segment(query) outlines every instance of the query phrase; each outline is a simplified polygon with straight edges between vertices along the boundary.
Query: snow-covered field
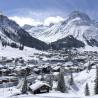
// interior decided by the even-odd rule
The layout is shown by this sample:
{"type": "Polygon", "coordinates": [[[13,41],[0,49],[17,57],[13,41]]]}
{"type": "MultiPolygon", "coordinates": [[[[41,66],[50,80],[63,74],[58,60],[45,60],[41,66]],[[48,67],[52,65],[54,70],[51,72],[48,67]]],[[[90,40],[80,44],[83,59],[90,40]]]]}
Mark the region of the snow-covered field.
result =
{"type": "Polygon", "coordinates": [[[98,95],[86,97],[87,96],[80,96],[76,94],[69,94],[57,92],[52,92],[44,94],[35,95],[29,94],[25,94],[15,95],[19,93],[19,91],[14,88],[13,89],[12,91],[9,91],[9,89],[1,89],[0,92],[0,98],[98,98],[98,95]]]}
{"type": "MultiPolygon", "coordinates": [[[[95,68],[93,69],[91,69],[90,72],[87,72],[87,70],[82,71],[78,73],[74,73],[73,76],[74,76],[74,80],[75,84],[74,85],[69,87],[70,88],[68,92],[69,93],[61,93],[53,90],[48,93],[41,94],[35,95],[31,94],[19,95],[15,95],[21,92],[20,91],[19,89],[16,89],[16,87],[4,88],[0,88],[0,98],[33,98],[31,97],[36,98],[98,98],[98,96],[94,96],[94,92],[95,80],[95,76],[96,72],[95,68]],[[89,86],[90,96],[92,97],[85,97],[84,93],[85,91],[85,86],[87,82],[89,86]]],[[[2,57],[12,58],[16,58],[23,57],[24,60],[28,60],[32,59],[32,55],[33,57],[33,59],[37,59],[38,58],[34,58],[34,54],[37,53],[39,54],[44,53],[49,54],[46,52],[40,51],[38,50],[26,47],[25,46],[23,51],[22,51],[18,49],[14,48],[12,48],[8,46],[5,48],[1,46],[1,43],[0,45],[0,57],[4,56],[2,57]]],[[[87,47],[84,48],[86,49],[81,48],[80,50],[79,48],[79,51],[83,51],[87,50],[91,51],[93,48],[93,51],[97,51],[97,48],[96,47],[92,47],[92,48],[91,50],[89,46],[87,47]]],[[[65,75],[65,81],[67,80],[65,75]]]]}
{"type": "Polygon", "coordinates": [[[36,98],[98,98],[98,96],[94,96],[94,85],[95,85],[94,83],[96,71],[95,69],[91,69],[89,73],[87,70],[85,70],[79,73],[75,73],[74,76],[74,80],[75,84],[72,86],[71,86],[69,91],[67,92],[69,93],[61,93],[57,91],[55,91],[53,90],[48,93],[34,95],[32,94],[27,93],[29,94],[27,94],[15,95],[21,92],[20,91],[19,89],[16,89],[16,87],[5,88],[1,88],[0,91],[0,98],[33,98],[31,97],[36,98]],[[92,97],[85,97],[84,93],[85,91],[85,86],[87,82],[89,86],[90,96],[92,97]]]}
{"type": "Polygon", "coordinates": [[[38,98],[46,98],[44,97],[53,98],[65,98],[63,97],[67,98],[71,98],[69,97],[74,98],[72,97],[76,98],[80,98],[80,96],[73,94],[66,94],[58,92],[52,92],[44,94],[35,95],[31,94],[26,94],[22,95],[24,94],[16,95],[17,94],[21,92],[14,87],[12,88],[4,88],[0,89],[0,98],[33,98],[31,97],[38,98]]]}
{"type": "Polygon", "coordinates": [[[1,46],[1,42],[0,45],[0,57],[3,56],[3,57],[12,58],[17,58],[21,57],[25,60],[29,60],[32,58],[30,57],[34,55],[34,53],[40,53],[38,54],[42,53],[46,53],[47,52],[43,52],[35,49],[34,48],[24,47],[24,50],[23,51],[16,48],[12,48],[8,46],[6,48],[1,46]]]}

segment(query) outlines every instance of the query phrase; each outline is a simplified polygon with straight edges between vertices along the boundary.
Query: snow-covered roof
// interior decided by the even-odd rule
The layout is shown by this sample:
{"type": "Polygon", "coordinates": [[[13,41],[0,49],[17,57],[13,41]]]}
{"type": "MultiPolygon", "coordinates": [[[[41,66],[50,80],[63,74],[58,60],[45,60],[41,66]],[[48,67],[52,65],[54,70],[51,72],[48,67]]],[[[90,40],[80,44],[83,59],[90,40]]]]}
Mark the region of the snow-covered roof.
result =
{"type": "Polygon", "coordinates": [[[0,81],[3,80],[7,80],[14,79],[18,79],[16,77],[12,76],[2,76],[0,77],[0,81]]]}
{"type": "Polygon", "coordinates": [[[37,68],[32,69],[35,71],[39,71],[39,69],[37,68]]]}
{"type": "Polygon", "coordinates": [[[6,69],[2,69],[2,72],[6,72],[8,70],[6,69]]]}
{"type": "Polygon", "coordinates": [[[46,83],[39,81],[40,82],[36,82],[36,83],[31,85],[30,87],[33,91],[36,90],[44,85],[48,86],[49,88],[50,86],[50,85],[46,83]]]}
{"type": "Polygon", "coordinates": [[[4,67],[4,66],[0,64],[0,68],[4,67]]]}
{"type": "Polygon", "coordinates": [[[15,69],[15,71],[20,71],[21,70],[21,66],[17,66],[15,69]]]}
{"type": "Polygon", "coordinates": [[[57,66],[53,68],[54,70],[58,70],[60,67],[61,66],[57,66]]]}
{"type": "Polygon", "coordinates": [[[64,65],[66,66],[69,65],[73,65],[73,63],[69,61],[68,63],[67,61],[64,65]]]}
{"type": "Polygon", "coordinates": [[[53,75],[58,75],[60,73],[58,72],[54,72],[53,75]]]}
{"type": "Polygon", "coordinates": [[[35,67],[35,65],[31,64],[29,64],[28,67],[35,67]]]}

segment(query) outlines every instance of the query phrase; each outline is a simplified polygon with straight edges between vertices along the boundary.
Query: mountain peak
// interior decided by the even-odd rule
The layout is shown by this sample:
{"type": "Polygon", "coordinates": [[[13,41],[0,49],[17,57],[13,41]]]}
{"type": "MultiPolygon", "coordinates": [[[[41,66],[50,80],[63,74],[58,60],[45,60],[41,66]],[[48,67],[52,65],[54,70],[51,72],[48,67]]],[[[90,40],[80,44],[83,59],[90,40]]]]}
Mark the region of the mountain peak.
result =
{"type": "Polygon", "coordinates": [[[69,16],[70,21],[72,19],[79,18],[86,21],[91,21],[90,17],[86,14],[82,12],[78,11],[73,11],[69,16]]]}

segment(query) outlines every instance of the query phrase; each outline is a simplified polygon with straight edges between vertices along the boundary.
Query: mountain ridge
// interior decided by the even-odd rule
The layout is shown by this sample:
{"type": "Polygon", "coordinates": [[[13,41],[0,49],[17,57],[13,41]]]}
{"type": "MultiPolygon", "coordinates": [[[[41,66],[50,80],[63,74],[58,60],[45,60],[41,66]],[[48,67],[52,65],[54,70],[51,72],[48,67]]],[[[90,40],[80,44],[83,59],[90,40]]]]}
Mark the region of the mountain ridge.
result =
{"type": "Polygon", "coordinates": [[[65,38],[71,35],[72,36],[77,40],[79,40],[85,44],[85,45],[96,46],[98,47],[98,39],[97,41],[98,37],[98,27],[96,25],[98,24],[92,20],[88,15],[82,12],[76,11],[75,11],[70,14],[68,16],[65,20],[57,24],[54,24],[50,27],[44,28],[44,26],[40,29],[42,29],[42,32],[40,32],[39,27],[37,30],[39,31],[35,32],[32,28],[29,30],[26,31],[30,32],[30,33],[32,37],[34,33],[34,37],[45,42],[49,44],[50,43],[52,43],[64,38],[65,38]]]}
{"type": "Polygon", "coordinates": [[[0,17],[0,33],[1,33],[0,37],[2,40],[0,41],[5,41],[6,43],[8,41],[10,43],[12,41],[13,42],[22,44],[26,46],[38,49],[41,49],[39,50],[43,49],[43,50],[48,48],[48,45],[46,43],[39,40],[33,37],[27,32],[23,29],[14,21],[9,19],[8,17],[1,14],[0,17]],[[9,41],[7,40],[8,39],[9,39],[9,41]]]}

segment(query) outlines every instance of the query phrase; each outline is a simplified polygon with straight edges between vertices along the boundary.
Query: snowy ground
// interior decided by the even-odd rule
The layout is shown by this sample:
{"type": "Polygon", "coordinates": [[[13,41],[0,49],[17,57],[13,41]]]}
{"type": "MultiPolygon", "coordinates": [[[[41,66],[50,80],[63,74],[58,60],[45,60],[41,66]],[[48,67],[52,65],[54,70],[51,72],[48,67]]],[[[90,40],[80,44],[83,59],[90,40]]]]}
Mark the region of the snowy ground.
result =
{"type": "Polygon", "coordinates": [[[0,89],[0,98],[98,98],[98,96],[91,96],[87,97],[83,96],[79,96],[74,94],[69,94],[57,92],[52,92],[44,94],[35,95],[31,94],[26,94],[22,95],[24,94],[19,95],[15,95],[20,92],[15,89],[12,90],[14,91],[9,91],[9,89],[2,89],[1,91],[0,89]],[[1,93],[2,91],[3,90],[3,93],[1,93]]]}
{"type": "MultiPolygon", "coordinates": [[[[70,87],[70,89],[68,93],[62,93],[55,91],[50,91],[50,93],[48,93],[36,95],[28,94],[30,95],[22,95],[14,96],[15,94],[20,93],[20,91],[14,87],[12,88],[0,88],[0,98],[33,98],[31,97],[36,98],[98,98],[98,96],[94,96],[94,88],[95,82],[94,84],[95,78],[95,72],[96,74],[95,70],[96,72],[95,68],[93,69],[89,72],[86,71],[88,70],[85,70],[79,73],[75,73],[74,75],[74,79],[75,85],[70,87]],[[84,96],[85,88],[86,83],[88,83],[91,97],[86,97],[84,96]]],[[[32,59],[32,57],[34,54],[35,53],[46,53],[48,52],[43,52],[38,50],[26,47],[25,47],[23,51],[14,48],[14,49],[8,46],[5,48],[0,46],[0,57],[3,56],[9,58],[16,58],[23,57],[25,60],[32,59]]],[[[87,51],[89,49],[90,52],[92,49],[90,49],[90,47],[86,47],[87,51]]],[[[94,49],[92,50],[97,50],[97,48],[92,48],[94,49]]],[[[65,80],[66,82],[66,78],[65,76],[65,80]]],[[[84,49],[80,50],[82,49],[79,50],[81,51],[84,49]]]]}
{"type": "Polygon", "coordinates": [[[35,95],[31,94],[25,95],[21,95],[15,96],[15,94],[20,93],[20,90],[18,89],[16,89],[16,87],[5,88],[1,88],[0,91],[0,98],[33,98],[31,97],[36,98],[98,98],[98,96],[94,96],[94,83],[96,70],[94,69],[93,69],[89,72],[86,71],[88,70],[85,70],[79,73],[75,73],[74,75],[74,79],[75,85],[71,87],[71,89],[67,92],[69,93],[61,93],[57,91],[51,91],[48,93],[41,94],[35,95]],[[89,86],[90,96],[92,97],[85,97],[84,93],[85,91],[85,86],[87,82],[89,86]]]}
{"type": "Polygon", "coordinates": [[[12,48],[8,46],[5,48],[1,46],[1,43],[0,46],[0,57],[3,56],[3,57],[12,58],[16,58],[23,57],[24,60],[28,60],[29,58],[29,60],[33,58],[30,57],[34,55],[34,53],[40,53],[38,54],[43,53],[47,53],[45,52],[44,52],[37,50],[33,48],[24,47],[24,50],[23,51],[16,48],[12,48]]]}
{"type": "Polygon", "coordinates": [[[98,47],[92,46],[94,47],[87,45],[83,48],[81,48],[77,49],[81,52],[82,51],[98,51],[98,47]]]}

